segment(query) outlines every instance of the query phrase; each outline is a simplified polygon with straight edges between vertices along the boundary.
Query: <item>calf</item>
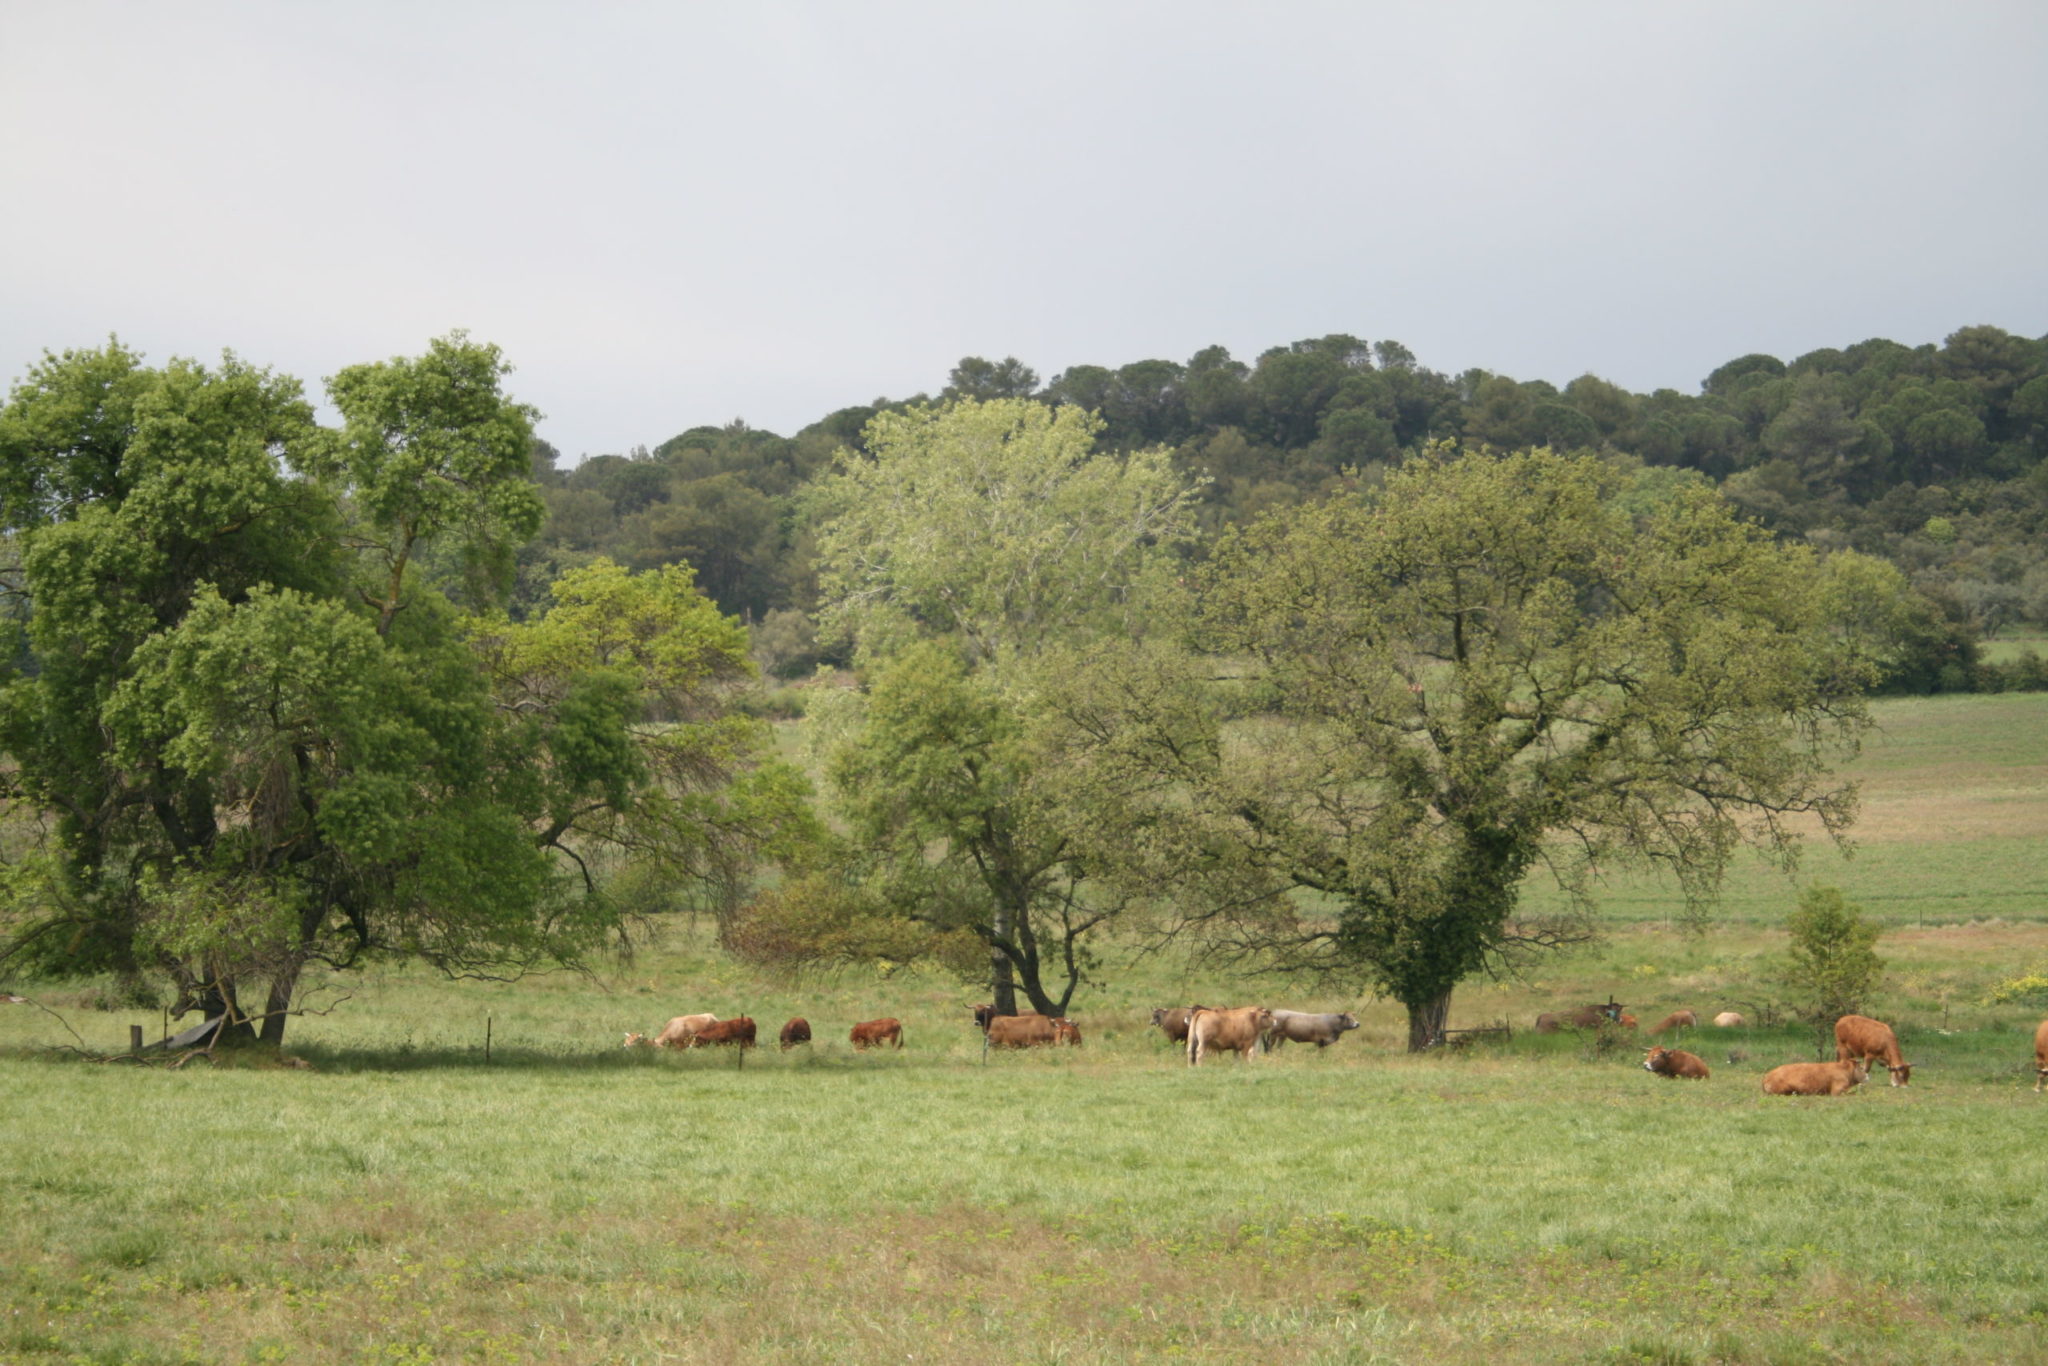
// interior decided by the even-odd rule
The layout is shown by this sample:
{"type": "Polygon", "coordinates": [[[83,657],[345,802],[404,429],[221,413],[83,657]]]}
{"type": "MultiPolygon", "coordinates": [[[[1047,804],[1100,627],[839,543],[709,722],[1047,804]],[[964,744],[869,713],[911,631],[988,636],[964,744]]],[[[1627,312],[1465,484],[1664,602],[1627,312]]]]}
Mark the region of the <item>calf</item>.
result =
{"type": "Polygon", "coordinates": [[[869,1048],[890,1045],[900,1050],[902,1045],[900,1020],[890,1017],[855,1024],[850,1033],[850,1041],[855,1049],[864,1051],[869,1048]]]}
{"type": "Polygon", "coordinates": [[[1152,1011],[1152,1023],[1161,1030],[1170,1041],[1184,1044],[1187,1038],[1189,1017],[1196,1011],[1207,1008],[1199,1005],[1186,1007],[1156,1008],[1152,1011]]]}
{"type": "Polygon", "coordinates": [[[1745,1019],[1740,1013],[1732,1011],[1725,1011],[1716,1015],[1713,1020],[1714,1027],[1723,1028],[1731,1028],[1742,1027],[1746,1023],[1745,1019]]]}
{"type": "Polygon", "coordinates": [[[1860,1060],[1867,1063],[1874,1060],[1882,1061],[1890,1073],[1890,1084],[1895,1087],[1908,1086],[1911,1066],[1903,1061],[1895,1035],[1889,1026],[1877,1020],[1854,1014],[1842,1016],[1836,1023],[1837,1061],[1860,1060]]]}
{"type": "Polygon", "coordinates": [[[1653,1047],[1648,1052],[1643,1065],[1645,1070],[1670,1079],[1707,1079],[1711,1071],[1701,1058],[1687,1051],[1653,1047]]]}
{"type": "Polygon", "coordinates": [[[1272,1012],[1258,1005],[1225,1010],[1205,1009],[1194,1012],[1191,1018],[1187,1046],[1190,1066],[1198,1066],[1205,1053],[1217,1050],[1235,1051],[1243,1061],[1249,1062],[1256,1051],[1260,1038],[1272,1025],[1272,1012]]]}
{"type": "Polygon", "coordinates": [[[754,1047],[756,1042],[756,1024],[750,1017],[740,1016],[732,1019],[715,1021],[697,1030],[689,1039],[688,1047],[723,1046],[754,1047]]]}
{"type": "Polygon", "coordinates": [[[1843,1095],[1867,1079],[1868,1071],[1861,1061],[1838,1061],[1830,1063],[1794,1063],[1782,1065],[1771,1070],[1763,1078],[1762,1089],[1766,1095],[1843,1095]]]}
{"type": "Polygon", "coordinates": [[[717,1021],[717,1017],[709,1012],[671,1018],[653,1040],[640,1033],[626,1033],[623,1047],[650,1046],[681,1048],[690,1046],[691,1040],[699,1030],[717,1021]]]}
{"type": "Polygon", "coordinates": [[[2037,1028],[2035,1039],[2035,1055],[2037,1067],[2037,1093],[2043,1090],[2044,1086],[2048,1086],[2048,1020],[2044,1020],[2037,1028]]]}
{"type": "Polygon", "coordinates": [[[1268,1052],[1290,1041],[1316,1044],[1319,1050],[1339,1040],[1344,1032],[1359,1028],[1359,1023],[1351,1013],[1315,1014],[1275,1009],[1271,1013],[1272,1025],[1265,1031],[1264,1042],[1268,1052]]]}
{"type": "Polygon", "coordinates": [[[1688,1009],[1673,1012],[1648,1031],[1654,1035],[1681,1028],[1696,1028],[1699,1022],[1696,1012],[1688,1009]]]}
{"type": "Polygon", "coordinates": [[[800,1043],[808,1043],[812,1041],[812,1032],[807,1020],[801,1017],[796,1017],[789,1020],[782,1028],[779,1035],[780,1048],[785,1051],[800,1043]]]}

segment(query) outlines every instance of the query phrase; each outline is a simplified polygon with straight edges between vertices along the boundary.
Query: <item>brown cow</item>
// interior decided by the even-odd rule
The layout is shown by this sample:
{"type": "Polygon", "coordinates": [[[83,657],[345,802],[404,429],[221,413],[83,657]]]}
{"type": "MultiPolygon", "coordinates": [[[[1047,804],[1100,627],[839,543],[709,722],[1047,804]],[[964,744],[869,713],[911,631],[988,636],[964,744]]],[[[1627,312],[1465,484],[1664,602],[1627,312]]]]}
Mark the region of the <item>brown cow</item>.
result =
{"type": "Polygon", "coordinates": [[[2037,1028],[2035,1039],[2035,1053],[2037,1068],[2037,1093],[2048,1085],[2048,1020],[2044,1020],[2037,1028]]]}
{"type": "Polygon", "coordinates": [[[1707,1079],[1711,1071],[1701,1058],[1687,1051],[1653,1047],[1648,1050],[1643,1066],[1645,1070],[1670,1079],[1707,1079]]]}
{"type": "Polygon", "coordinates": [[[688,1047],[695,1033],[718,1019],[714,1014],[700,1013],[672,1018],[652,1040],[640,1033],[627,1033],[623,1047],[650,1046],[676,1048],[688,1047]]]}
{"type": "Polygon", "coordinates": [[[869,1048],[890,1045],[900,1050],[902,1046],[901,1025],[899,1020],[891,1017],[856,1023],[849,1034],[853,1048],[864,1051],[869,1048]]]}
{"type": "Polygon", "coordinates": [[[719,1046],[735,1045],[742,1048],[754,1047],[756,1042],[756,1024],[750,1017],[742,1016],[726,1020],[715,1021],[697,1030],[689,1039],[688,1047],[719,1046]]]}
{"type": "Polygon", "coordinates": [[[1867,1079],[1868,1071],[1861,1061],[1838,1061],[1831,1063],[1791,1063],[1774,1068],[1765,1075],[1762,1082],[1763,1093],[1774,1095],[1843,1095],[1867,1079]]]}
{"type": "Polygon", "coordinates": [[[1187,1048],[1190,1066],[1198,1066],[1205,1053],[1216,1050],[1235,1051],[1243,1061],[1249,1062],[1256,1052],[1261,1036],[1272,1027],[1272,1012],[1258,1005],[1231,1009],[1205,1009],[1194,1012],[1190,1020],[1187,1048]]]}
{"type": "Polygon", "coordinates": [[[1562,1028],[1563,1022],[1558,1014],[1550,1012],[1538,1014],[1533,1025],[1534,1032],[1541,1033],[1557,1032],[1562,1028]]]}
{"type": "Polygon", "coordinates": [[[1740,1013],[1732,1011],[1724,1011],[1715,1016],[1712,1023],[1719,1028],[1732,1028],[1741,1027],[1746,1024],[1746,1020],[1740,1013]]]}
{"type": "Polygon", "coordinates": [[[1654,1035],[1681,1028],[1697,1028],[1699,1023],[1697,1014],[1688,1008],[1671,1013],[1648,1032],[1654,1035]]]}
{"type": "Polygon", "coordinates": [[[1879,1021],[1861,1015],[1851,1014],[1842,1017],[1836,1022],[1837,1061],[1846,1061],[1853,1058],[1865,1061],[1882,1061],[1890,1073],[1890,1085],[1897,1087],[1909,1085],[1911,1066],[1903,1061],[1896,1038],[1890,1027],[1879,1021]]]}
{"type": "Polygon", "coordinates": [[[1170,1041],[1182,1044],[1186,1042],[1189,1017],[1196,1011],[1207,1008],[1198,1004],[1186,1007],[1156,1008],[1152,1011],[1152,1023],[1161,1030],[1170,1041]]]}
{"type": "Polygon", "coordinates": [[[1081,1033],[1076,1025],[1070,1020],[1062,1017],[1052,1019],[1055,1044],[1078,1047],[1082,1045],[1081,1033]]]}
{"type": "Polygon", "coordinates": [[[807,1020],[802,1017],[793,1017],[783,1026],[779,1035],[780,1048],[785,1051],[800,1043],[808,1043],[812,1041],[812,1032],[807,1020]]]}
{"type": "Polygon", "coordinates": [[[1059,1040],[1056,1021],[1038,1012],[1020,1015],[991,1017],[984,1029],[989,1045],[995,1047],[1025,1048],[1052,1045],[1059,1040]]]}

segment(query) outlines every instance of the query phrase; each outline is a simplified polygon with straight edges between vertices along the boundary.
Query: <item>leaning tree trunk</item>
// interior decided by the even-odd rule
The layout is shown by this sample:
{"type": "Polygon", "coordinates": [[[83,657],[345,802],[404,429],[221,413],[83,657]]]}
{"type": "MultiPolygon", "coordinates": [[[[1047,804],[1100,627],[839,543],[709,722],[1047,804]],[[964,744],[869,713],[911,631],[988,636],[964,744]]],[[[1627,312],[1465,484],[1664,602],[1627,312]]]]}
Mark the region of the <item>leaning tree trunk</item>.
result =
{"type": "Polygon", "coordinates": [[[1408,1052],[1420,1052],[1442,1042],[1452,991],[1448,988],[1432,999],[1403,1002],[1409,1013],[1408,1052]]]}

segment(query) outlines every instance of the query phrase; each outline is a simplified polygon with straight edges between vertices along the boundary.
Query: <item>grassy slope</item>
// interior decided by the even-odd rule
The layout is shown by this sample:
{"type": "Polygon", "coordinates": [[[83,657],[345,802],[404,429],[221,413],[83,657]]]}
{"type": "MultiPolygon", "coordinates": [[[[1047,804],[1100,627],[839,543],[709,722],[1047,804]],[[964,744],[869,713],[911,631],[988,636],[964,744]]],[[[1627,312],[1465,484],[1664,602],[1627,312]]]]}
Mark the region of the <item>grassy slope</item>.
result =
{"type": "MultiPolygon", "coordinates": [[[[1765,1100],[1756,1077],[1812,1047],[1797,1031],[1714,1033],[1691,1042],[1716,1068],[1707,1084],[1664,1083],[1582,1036],[1519,1037],[1508,1049],[1418,1060],[1399,1055],[1399,1016],[1385,1004],[1315,999],[1155,957],[1113,962],[1079,1014],[1089,1045],[1079,1054],[981,1058],[956,985],[914,972],[789,985],[760,981],[684,935],[609,976],[458,985],[398,971],[363,978],[335,1014],[295,1021],[292,1046],[319,1070],[155,1070],[54,1061],[19,1046],[72,1042],[49,1014],[0,1006],[0,1096],[0,1361],[1121,1361],[1256,1355],[1290,1361],[2021,1361],[2048,1358],[2048,1284],[2038,1258],[2041,1107],[2026,1064],[2032,1013],[1980,1006],[1984,986],[2048,955],[2040,853],[2048,823],[2048,700],[2019,696],[1886,704],[1886,736],[1862,762],[1870,810],[1860,855],[1828,877],[1897,926],[1879,946],[1894,966],[1878,1012],[1900,1023],[1916,1084],[1829,1101],[1765,1100]],[[1189,1073],[1142,1025],[1150,1003],[1256,997],[1308,1008],[1358,1006],[1367,1026],[1340,1046],[1189,1073]],[[791,1057],[626,1054],[618,1036],[695,1008],[812,1019],[820,1043],[791,1057]],[[884,1013],[907,1021],[905,1054],[856,1057],[843,1041],[850,1022],[884,1013]]],[[[1538,981],[1461,990],[1453,1022],[1471,1023],[1613,994],[1645,1015],[1757,997],[1793,893],[1775,876],[1702,937],[1664,931],[1671,904],[1649,888],[1603,945],[1545,965],[1538,981]]],[[[77,989],[42,991],[93,1049],[118,1048],[140,1015],[77,1009],[77,989]]]]}

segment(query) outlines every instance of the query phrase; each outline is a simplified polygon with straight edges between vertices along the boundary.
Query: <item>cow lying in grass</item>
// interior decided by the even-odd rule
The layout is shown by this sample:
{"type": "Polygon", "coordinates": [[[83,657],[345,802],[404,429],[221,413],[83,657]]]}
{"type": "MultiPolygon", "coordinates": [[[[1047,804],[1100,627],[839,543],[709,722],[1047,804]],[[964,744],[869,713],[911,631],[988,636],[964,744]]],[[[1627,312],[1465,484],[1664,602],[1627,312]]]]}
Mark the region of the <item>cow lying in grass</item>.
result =
{"type": "Polygon", "coordinates": [[[2037,1028],[2035,1039],[2035,1054],[2037,1069],[2037,1093],[2048,1085],[2048,1020],[2044,1020],[2037,1028]]]}
{"type": "Polygon", "coordinates": [[[1888,1068],[1892,1087],[1908,1086],[1911,1068],[1902,1058],[1894,1032],[1886,1024],[1865,1016],[1850,1014],[1842,1017],[1836,1022],[1837,1061],[1860,1060],[1866,1063],[1881,1062],[1888,1068]]]}
{"type": "Polygon", "coordinates": [[[1821,1095],[1838,1096],[1846,1093],[1867,1079],[1868,1071],[1862,1061],[1838,1061],[1830,1063],[1796,1063],[1781,1065],[1766,1074],[1762,1082],[1763,1093],[1774,1095],[1821,1095]]]}
{"type": "Polygon", "coordinates": [[[650,1039],[642,1033],[626,1033],[623,1047],[650,1046],[669,1048],[688,1048],[697,1032],[707,1026],[717,1022],[717,1017],[709,1012],[673,1017],[654,1038],[650,1039]]]}
{"type": "Polygon", "coordinates": [[[1746,1023],[1745,1019],[1740,1013],[1732,1011],[1725,1011],[1716,1015],[1712,1022],[1717,1028],[1734,1028],[1741,1027],[1746,1023]]]}
{"type": "Polygon", "coordinates": [[[1653,1047],[1648,1050],[1643,1066],[1645,1070],[1670,1079],[1707,1079],[1711,1071],[1703,1060],[1696,1055],[1684,1050],[1669,1049],[1662,1047],[1653,1047]]]}
{"type": "Polygon", "coordinates": [[[1673,1012],[1647,1032],[1655,1035],[1682,1028],[1696,1028],[1699,1022],[1697,1015],[1694,1011],[1687,1009],[1673,1012]]]}

